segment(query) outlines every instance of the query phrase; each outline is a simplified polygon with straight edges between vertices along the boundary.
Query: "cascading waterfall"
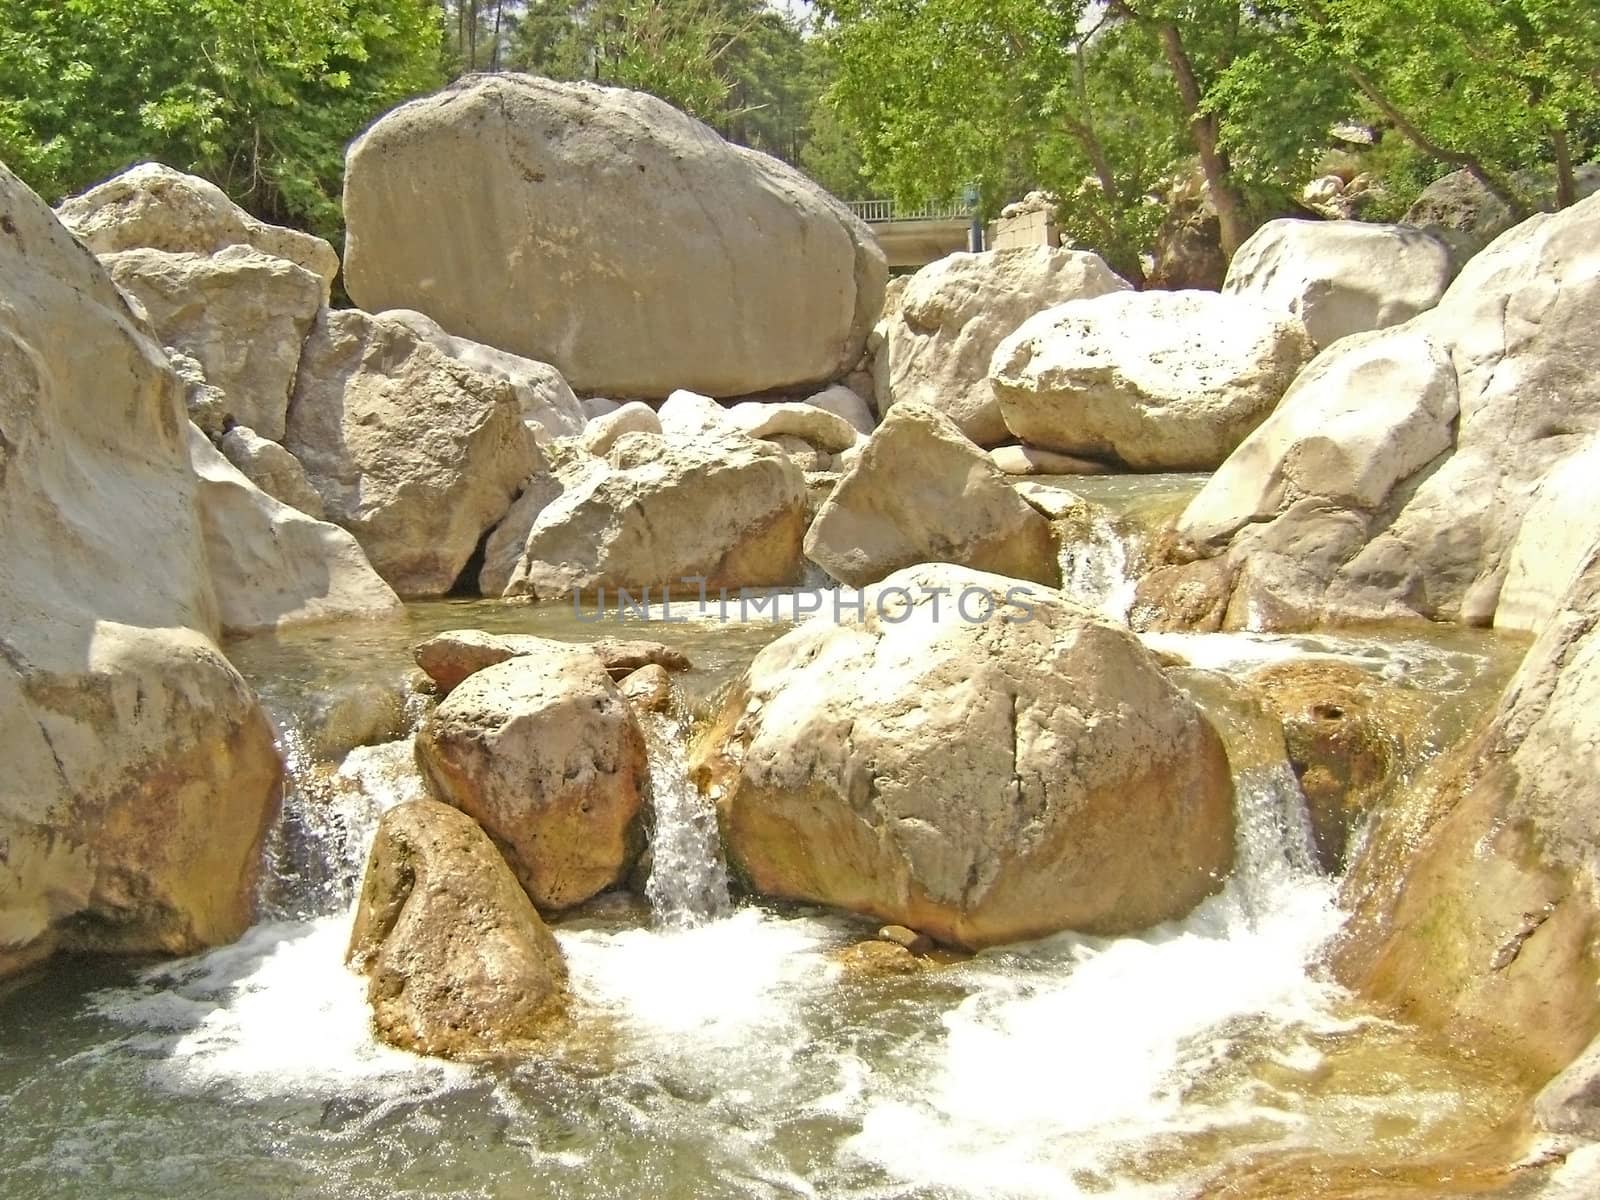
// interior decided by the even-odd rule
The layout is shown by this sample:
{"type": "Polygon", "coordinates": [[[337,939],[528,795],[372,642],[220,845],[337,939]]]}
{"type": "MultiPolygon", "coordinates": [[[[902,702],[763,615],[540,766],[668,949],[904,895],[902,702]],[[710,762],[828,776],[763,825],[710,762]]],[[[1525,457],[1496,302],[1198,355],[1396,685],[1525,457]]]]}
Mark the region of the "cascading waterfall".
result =
{"type": "Polygon", "coordinates": [[[1073,598],[1115,620],[1126,621],[1134,600],[1137,580],[1133,568],[1136,548],[1131,544],[1129,536],[1102,510],[1093,511],[1082,536],[1063,543],[1060,554],[1063,591],[1073,598]]]}
{"type": "Polygon", "coordinates": [[[670,928],[690,927],[726,916],[732,911],[727,871],[722,855],[716,813],[690,780],[686,754],[689,731],[687,720],[679,715],[646,714],[645,721],[653,802],[652,864],[646,891],[657,925],[670,928]]]}
{"type": "Polygon", "coordinates": [[[293,718],[279,721],[279,747],[285,763],[283,810],[267,844],[259,896],[262,917],[273,921],[302,920],[342,913],[351,907],[358,893],[367,857],[381,814],[394,805],[426,795],[416,769],[410,739],[351,750],[337,767],[317,757],[293,718]]]}
{"type": "MultiPolygon", "coordinates": [[[[835,956],[873,927],[833,914],[730,904],[714,814],[688,780],[686,724],[680,716],[645,716],[656,815],[650,922],[629,905],[604,906],[557,924],[582,1032],[576,1050],[493,1071],[417,1059],[373,1040],[365,981],[344,967],[349,918],[372,832],[383,810],[423,792],[409,740],[351,751],[336,767],[291,720],[283,725],[294,780],[272,851],[269,919],[232,946],[106,982],[61,1015],[38,1004],[9,1015],[41,1036],[21,1038],[0,1062],[0,1103],[15,1171],[9,1191],[85,1200],[202,1193],[224,1176],[240,1198],[382,1194],[444,1200],[535,1191],[583,1200],[622,1200],[644,1194],[751,1196],[761,1200],[855,1196],[1174,1200],[1204,1195],[1218,1166],[1282,1154],[1390,1163],[1475,1146],[1502,1119],[1507,1092],[1417,1045],[1412,1034],[1371,1016],[1317,970],[1319,949],[1340,926],[1334,881],[1314,871],[1303,799],[1275,728],[1226,679],[1239,655],[1306,656],[1298,641],[1235,638],[1185,641],[1186,658],[1217,661],[1177,676],[1214,719],[1236,769],[1236,870],[1222,889],[1181,920],[1125,938],[1062,935],[901,978],[860,977],[835,956]],[[271,1158],[259,1156],[260,1129],[271,1129],[271,1158]],[[63,1138],[64,1120],[94,1137],[63,1138]]],[[[1438,658],[1440,691],[1461,690],[1455,658],[1356,646],[1374,671],[1400,664],[1412,679],[1438,658]]],[[[695,651],[691,624],[673,627],[695,651]]]]}
{"type": "Polygon", "coordinates": [[[1144,1145],[1258,1121],[1271,1138],[1292,1135],[1297,1120],[1264,1104],[1207,1103],[1190,1092],[1197,1082],[1268,1032],[1314,1066],[1316,1036],[1349,1032],[1349,1021],[1336,1012],[1339,990],[1306,971],[1317,951],[1339,926],[1332,882],[1312,870],[1300,789],[1286,765],[1248,768],[1236,782],[1236,870],[1225,887],[1185,918],[1130,937],[1100,938],[1063,934],[1034,944],[985,952],[960,972],[973,991],[944,1018],[943,1036],[914,1052],[926,1060],[914,1086],[873,1100],[849,1148],[900,1178],[973,1196],[1150,1198],[1193,1195],[1188,1189],[1146,1188],[1126,1161],[1144,1145]]]}

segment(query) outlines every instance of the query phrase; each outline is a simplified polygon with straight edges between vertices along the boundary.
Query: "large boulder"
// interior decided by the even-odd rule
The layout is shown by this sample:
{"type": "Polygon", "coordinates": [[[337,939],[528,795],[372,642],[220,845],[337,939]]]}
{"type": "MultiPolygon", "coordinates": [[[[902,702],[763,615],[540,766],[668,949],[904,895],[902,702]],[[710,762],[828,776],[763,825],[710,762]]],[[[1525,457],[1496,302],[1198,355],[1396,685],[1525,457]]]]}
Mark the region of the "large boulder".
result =
{"type": "Polygon", "coordinates": [[[567,968],[556,941],[490,839],[464,812],[429,799],[400,804],[382,814],[371,851],[347,954],[351,966],[366,976],[375,1033],[385,1041],[415,1053],[472,1060],[521,1052],[547,1039],[561,1023],[568,1003],[567,968]]]}
{"type": "Polygon", "coordinates": [[[101,256],[114,281],[142,304],[163,343],[180,349],[201,363],[208,383],[222,390],[229,417],[275,441],[281,439],[304,340],[322,304],[323,283],[317,275],[284,259],[269,256],[243,245],[232,245],[212,255],[134,249],[101,256]]]}
{"type": "Polygon", "coordinates": [[[1516,223],[1510,207],[1464,169],[1445,174],[1424,189],[1402,218],[1404,224],[1435,232],[1450,239],[1466,256],[1476,253],[1516,223]]]}
{"type": "Polygon", "coordinates": [[[339,271],[339,255],[327,241],[307,233],[262,222],[232,202],[222,190],[210,182],[157,163],[144,163],[133,167],[59,206],[59,219],[93,251],[100,255],[141,248],[177,253],[212,255],[230,246],[243,245],[303,267],[322,278],[325,297],[339,271]]]}
{"type": "Polygon", "coordinates": [[[300,460],[328,518],[352,532],[381,576],[404,597],[444,595],[452,588],[485,533],[502,519],[530,476],[545,466],[537,445],[524,424],[515,391],[507,381],[472,370],[402,325],[353,310],[323,313],[306,342],[283,444],[300,460]]]}
{"type": "Polygon", "coordinates": [[[378,314],[382,318],[403,324],[420,338],[429,342],[460,362],[478,372],[505,380],[513,386],[525,420],[541,443],[582,434],[588,416],[566,380],[555,367],[451,334],[425,314],[411,310],[392,310],[378,314]]]}
{"type": "Polygon", "coordinates": [[[1231,261],[1222,290],[1301,319],[1314,344],[1322,348],[1348,335],[1397,325],[1438,304],[1454,276],[1456,265],[1451,249],[1440,239],[1416,228],[1354,221],[1324,221],[1281,219],[1266,223],[1244,242],[1231,261]]]}
{"type": "Polygon", "coordinates": [[[1182,514],[1178,532],[1198,546],[1224,546],[1239,530],[1274,517],[1304,499],[1321,500],[1365,513],[1378,512],[1400,484],[1450,449],[1459,407],[1455,373],[1447,350],[1420,331],[1358,336],[1319,356],[1299,377],[1277,409],[1229,457],[1182,514]]]}
{"type": "Polygon", "coordinates": [[[989,365],[999,344],[1031,316],[1065,302],[1127,290],[1130,286],[1093,253],[1039,246],[991,252],[951,254],[920,270],[909,280],[898,310],[888,322],[880,354],[881,378],[888,389],[877,396],[881,410],[900,402],[918,402],[946,413],[972,441],[988,447],[1010,439],[989,380],[989,365]]]}
{"type": "Polygon", "coordinates": [[[678,386],[726,397],[837,379],[855,367],[882,302],[887,262],[865,225],[805,177],[774,159],[732,146],[703,125],[650,95],[499,73],[468,77],[442,93],[406,104],[381,119],[349,149],[344,196],[347,288],[362,307],[419,309],[462,336],[555,365],[578,391],[659,399],[678,386]]]}
{"type": "Polygon", "coordinates": [[[1544,479],[1600,431],[1600,196],[1557,214],[1534,217],[1470,261],[1438,306],[1399,327],[1342,341],[1327,349],[1294,393],[1195,498],[1178,526],[1193,552],[1209,556],[1224,552],[1240,569],[1229,622],[1292,626],[1322,621],[1412,617],[1486,624],[1493,621],[1522,519],[1544,479]]]}
{"type": "Polygon", "coordinates": [[[197,501],[208,564],[217,597],[222,629],[233,634],[319,620],[392,617],[404,610],[399,598],[374,570],[351,534],[338,527],[315,519],[267,495],[227,461],[197,427],[189,426],[189,459],[199,482],[197,501]]]}
{"type": "Polygon", "coordinates": [[[580,903],[620,881],[640,850],[637,820],[650,792],[646,745],[638,720],[597,658],[578,646],[546,641],[542,647],[524,645],[517,656],[474,673],[461,682],[424,722],[416,738],[417,758],[437,796],[470,815],[495,839],[530,898],[543,910],[560,910],[580,903]]]}
{"type": "Polygon", "coordinates": [[[1117,458],[1138,470],[1214,469],[1269,414],[1312,354],[1311,341],[1298,319],[1242,298],[1198,291],[1119,293],[1062,304],[1032,317],[999,345],[989,376],[1007,428],[1026,443],[1071,454],[1117,458]]]}
{"type": "Polygon", "coordinates": [[[971,949],[1068,930],[1107,934],[1132,931],[1181,915],[1220,885],[1233,863],[1233,790],[1227,757],[1217,733],[1131,634],[1050,590],[952,566],[926,565],[898,573],[864,593],[865,613],[815,619],[761,651],[693,752],[695,776],[717,801],[730,863],[762,894],[837,906],[971,949]]]}
{"type": "MultiPolygon", "coordinates": [[[[1342,979],[1416,1023],[1439,1030],[1519,1069],[1531,1080],[1547,1079],[1577,1058],[1600,1028],[1594,949],[1600,932],[1600,547],[1589,548],[1566,593],[1501,696],[1483,733],[1442,760],[1426,786],[1407,790],[1405,801],[1380,815],[1345,883],[1343,902],[1352,915],[1332,961],[1342,979]]],[[[1539,1115],[1559,1125],[1560,1095],[1552,1095],[1539,1115]]]]}
{"type": "Polygon", "coordinates": [[[1559,610],[1563,598],[1593,546],[1600,541],[1600,440],[1578,450],[1556,466],[1539,483],[1511,547],[1505,581],[1495,611],[1495,627],[1538,633],[1559,610]]]}
{"type": "MultiPolygon", "coordinates": [[[[1475,254],[1517,223],[1511,208],[1465,169],[1446,174],[1426,187],[1402,218],[1406,225],[1421,227],[1447,240],[1463,259],[1475,254]]],[[[1523,197],[1545,212],[1554,209],[1555,198],[1554,173],[1548,167],[1518,173],[1514,182],[1523,197]]],[[[1600,189],[1600,164],[1590,163],[1577,167],[1574,173],[1576,197],[1583,200],[1600,189]]]]}
{"type": "Polygon", "coordinates": [[[152,336],[94,258],[59,224],[43,201],[0,166],[0,546],[0,847],[0,976],[58,950],[189,953],[236,937],[248,926],[260,848],[276,807],[280,769],[271,726],[250,690],[211,640],[219,627],[187,453],[182,387],[152,336]]]}
{"type": "Polygon", "coordinates": [[[794,585],[804,576],[805,477],[776,446],[735,434],[718,441],[685,443],[657,435],[634,433],[621,437],[603,460],[592,460],[553,501],[540,499],[514,509],[489,543],[480,583],[484,595],[556,597],[603,588],[660,589],[695,576],[711,589],[794,585]]]}
{"type": "Polygon", "coordinates": [[[875,582],[897,570],[920,562],[944,561],[1051,585],[1060,582],[1055,543],[1047,520],[1020,497],[996,465],[944,414],[919,404],[904,401],[893,408],[823,504],[805,537],[805,554],[836,579],[853,587],[875,582]]]}

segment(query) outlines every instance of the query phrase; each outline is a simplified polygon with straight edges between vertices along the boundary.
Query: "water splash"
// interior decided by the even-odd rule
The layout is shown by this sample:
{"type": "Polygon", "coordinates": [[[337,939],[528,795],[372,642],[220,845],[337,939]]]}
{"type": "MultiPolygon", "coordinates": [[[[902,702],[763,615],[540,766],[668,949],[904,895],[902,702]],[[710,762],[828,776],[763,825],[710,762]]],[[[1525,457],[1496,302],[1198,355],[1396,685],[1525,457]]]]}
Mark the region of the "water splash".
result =
{"type": "Polygon", "coordinates": [[[1286,770],[1253,770],[1237,783],[1236,873],[1224,889],[1185,918],[1132,937],[1109,939],[1066,935],[986,953],[961,972],[974,991],[943,1018],[944,1032],[911,1087],[872,1102],[848,1150],[910,1182],[984,1197],[1189,1196],[1192,1190],[1169,1183],[1145,1187],[1129,1174],[1128,1159],[1150,1145],[1202,1129],[1277,1128],[1288,1138],[1298,1124],[1293,1114],[1230,1093],[1209,1104],[1191,1093],[1195,1080],[1266,1026],[1303,1057],[1318,1055],[1303,1031],[1339,1032],[1351,1026],[1336,1010],[1341,991],[1307,969],[1339,924],[1333,883],[1312,871],[1300,820],[1288,819],[1300,791],[1286,770]]]}
{"type": "Polygon", "coordinates": [[[425,798],[428,793],[415,763],[412,738],[352,750],[337,767],[311,753],[297,727],[285,725],[279,739],[286,770],[283,810],[268,839],[259,902],[262,917],[275,921],[305,920],[345,912],[358,894],[368,853],[382,812],[404,801],[425,798]]]}
{"type": "Polygon", "coordinates": [[[733,910],[715,810],[692,782],[687,761],[688,721],[680,715],[646,714],[644,722],[648,747],[653,804],[652,866],[646,890],[657,926],[687,928],[726,916],[733,910]]]}
{"type": "Polygon", "coordinates": [[[1138,548],[1133,539],[1103,511],[1094,509],[1080,537],[1063,541],[1060,554],[1063,591],[1081,603],[1117,621],[1126,622],[1134,601],[1137,581],[1135,568],[1138,548]]]}
{"type": "Polygon", "coordinates": [[[96,1013],[139,1031],[136,1048],[151,1059],[152,1082],[176,1092],[198,1092],[223,1084],[234,1094],[255,1098],[278,1095],[322,1097],[423,1094],[465,1076],[465,1069],[391,1048],[373,1039],[364,979],[343,967],[350,926],[340,915],[307,922],[271,922],[255,926],[237,943],[191,958],[144,970],[135,986],[98,992],[91,1003],[96,1013]]]}

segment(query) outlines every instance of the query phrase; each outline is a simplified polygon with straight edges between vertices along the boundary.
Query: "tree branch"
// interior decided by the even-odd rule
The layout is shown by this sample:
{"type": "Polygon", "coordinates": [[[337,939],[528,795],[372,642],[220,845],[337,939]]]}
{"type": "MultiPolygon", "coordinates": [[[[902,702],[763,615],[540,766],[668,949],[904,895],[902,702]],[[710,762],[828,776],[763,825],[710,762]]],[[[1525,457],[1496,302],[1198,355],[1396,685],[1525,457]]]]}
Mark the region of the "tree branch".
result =
{"type": "Polygon", "coordinates": [[[1437,160],[1463,169],[1507,206],[1516,220],[1525,220],[1532,211],[1508,181],[1491,171],[1475,155],[1446,148],[1433,141],[1385,95],[1373,80],[1353,64],[1345,64],[1343,70],[1367,98],[1392,123],[1398,131],[1424,153],[1437,160]]]}

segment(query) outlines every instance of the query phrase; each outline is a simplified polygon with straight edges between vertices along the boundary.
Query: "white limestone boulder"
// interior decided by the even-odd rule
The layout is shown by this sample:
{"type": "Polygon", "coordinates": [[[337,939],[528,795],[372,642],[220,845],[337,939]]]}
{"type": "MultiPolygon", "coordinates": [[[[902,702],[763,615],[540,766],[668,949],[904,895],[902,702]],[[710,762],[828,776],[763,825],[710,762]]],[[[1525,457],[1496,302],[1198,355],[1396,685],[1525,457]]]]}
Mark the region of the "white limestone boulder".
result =
{"type": "Polygon", "coordinates": [[[1270,412],[1312,355],[1312,344],[1299,320],[1242,298],[1195,291],[1119,292],[1060,305],[1032,317],[999,345],[989,376],[1007,427],[1014,436],[1033,446],[1080,456],[1117,459],[1138,470],[1196,470],[1216,468],[1270,412]]]}
{"type": "Polygon", "coordinates": [[[579,392],[660,399],[679,386],[717,396],[745,395],[839,379],[856,365],[882,302],[887,262],[866,226],[802,174],[767,156],[736,147],[669,105],[642,93],[507,74],[469,76],[441,93],[407,103],[378,120],[349,150],[345,180],[346,284],[353,299],[367,309],[417,308],[460,336],[554,365],[579,392]]]}

